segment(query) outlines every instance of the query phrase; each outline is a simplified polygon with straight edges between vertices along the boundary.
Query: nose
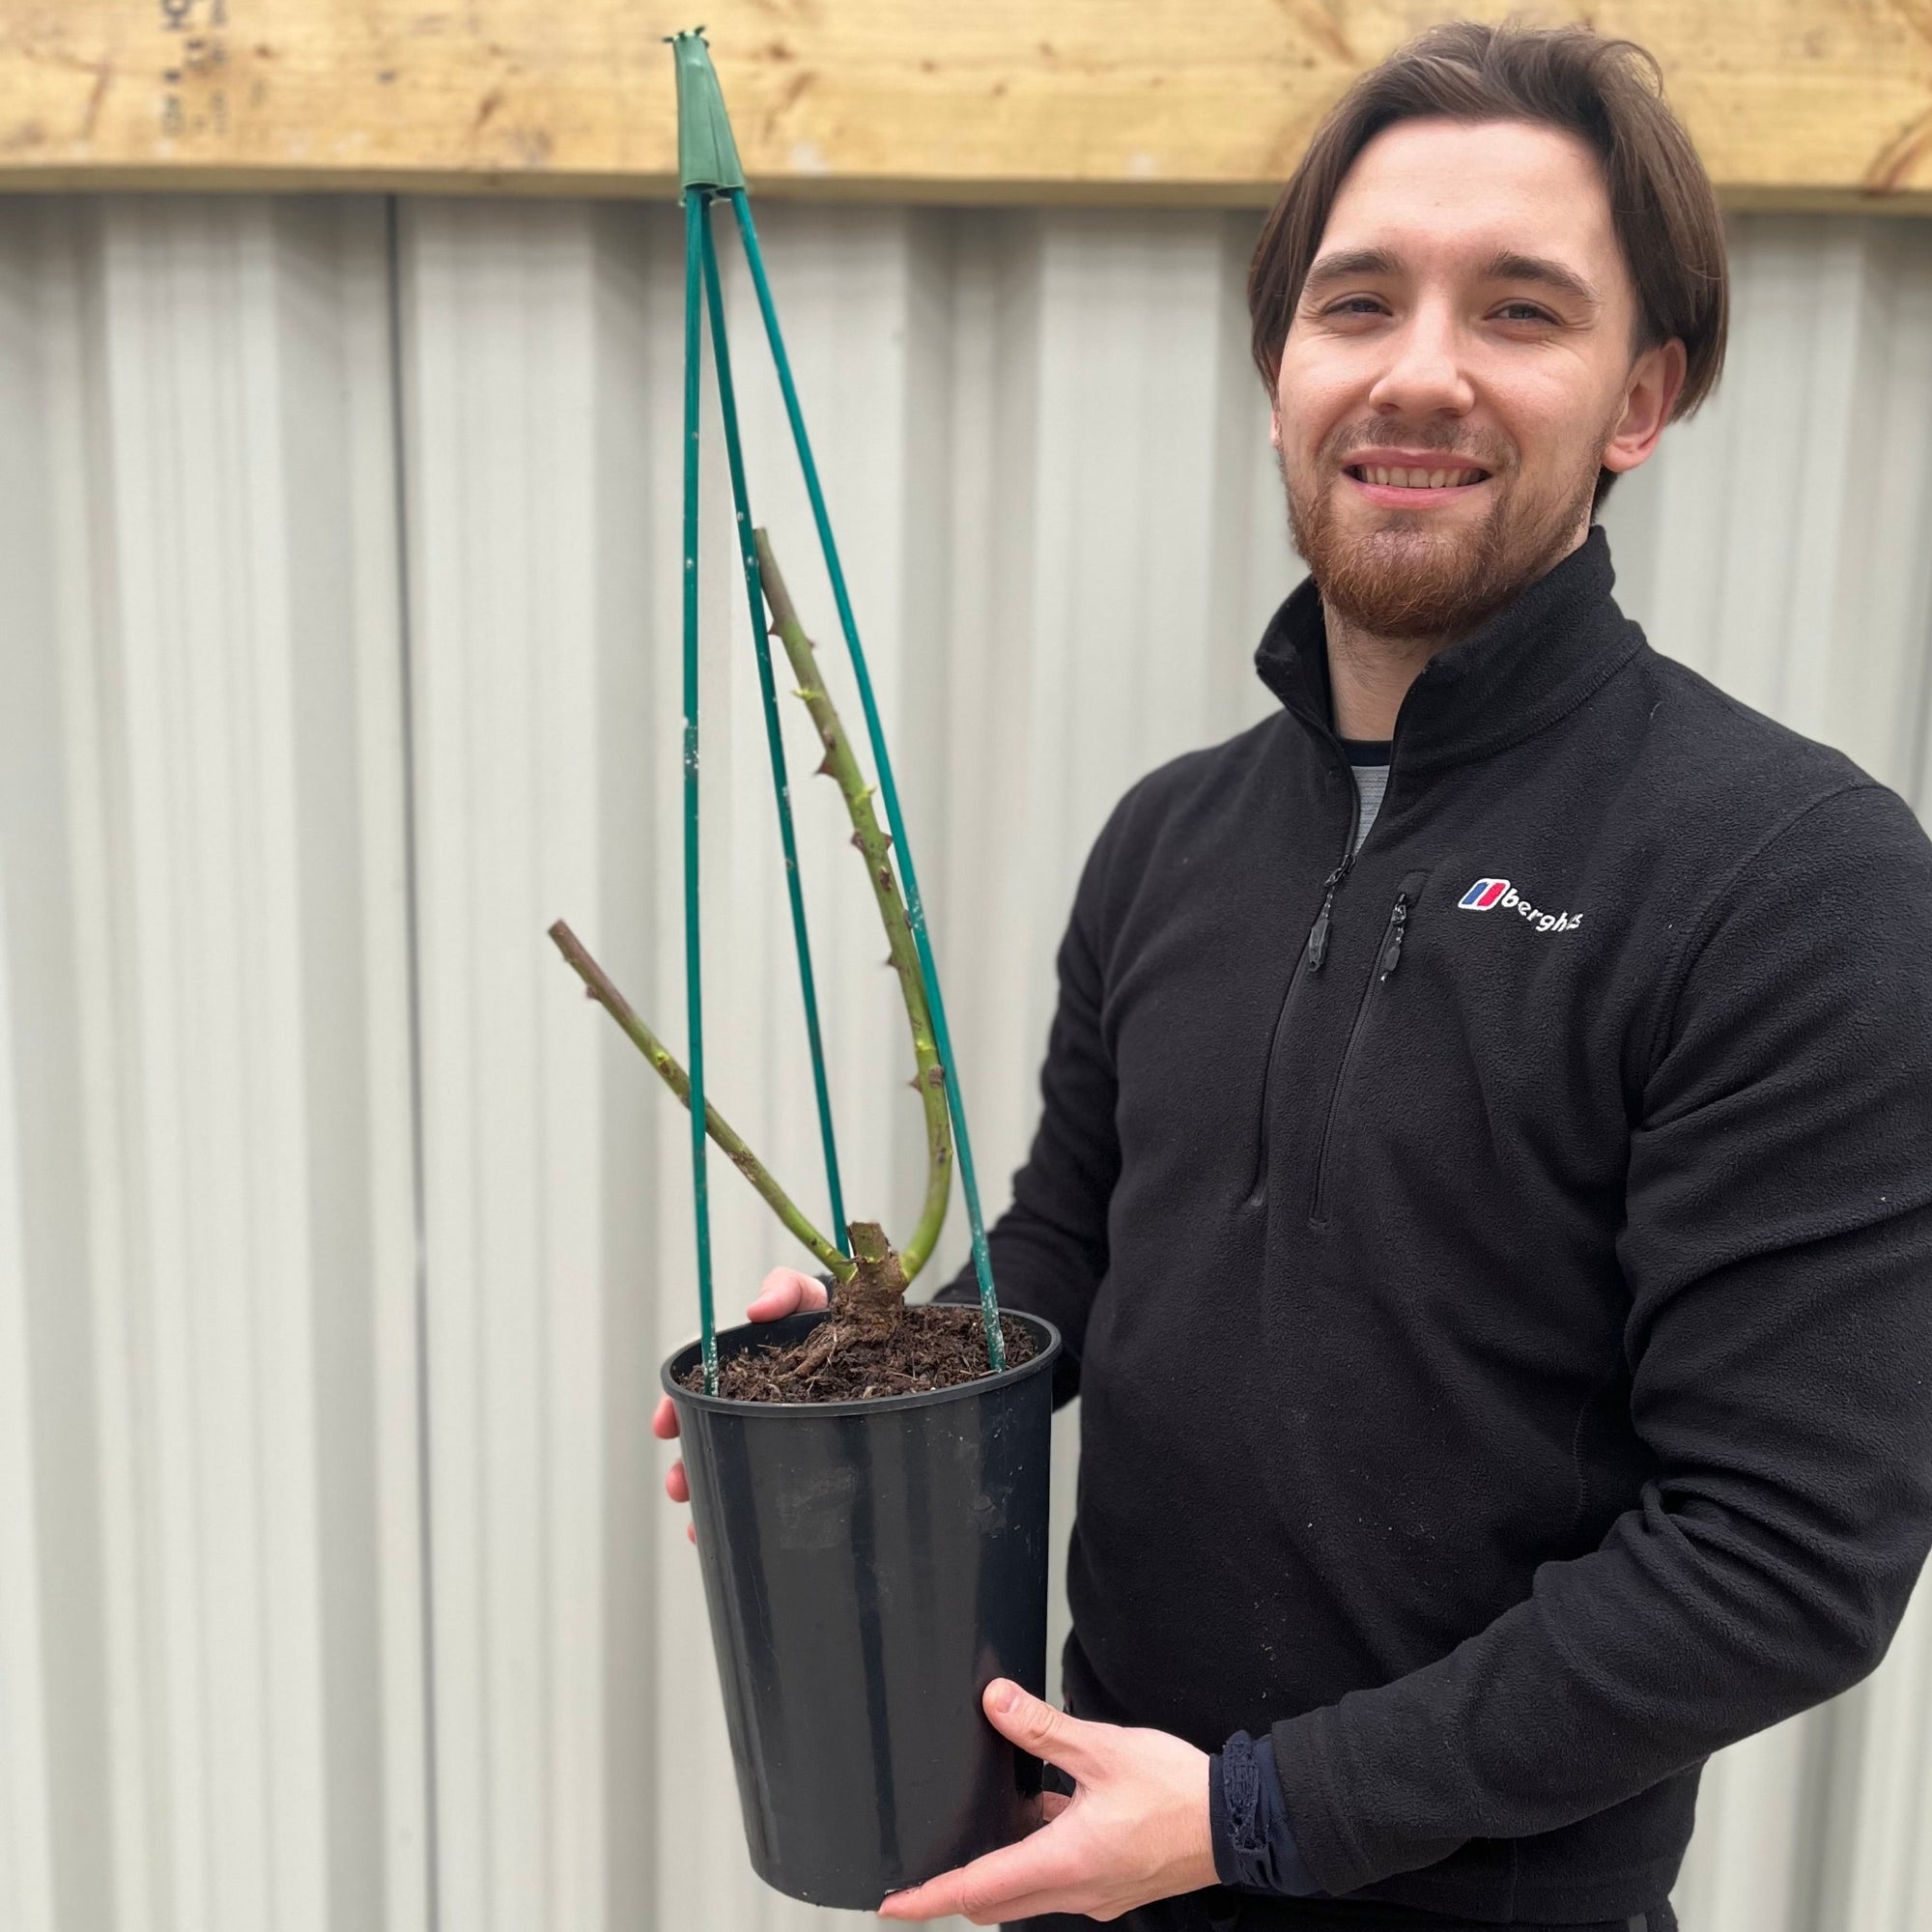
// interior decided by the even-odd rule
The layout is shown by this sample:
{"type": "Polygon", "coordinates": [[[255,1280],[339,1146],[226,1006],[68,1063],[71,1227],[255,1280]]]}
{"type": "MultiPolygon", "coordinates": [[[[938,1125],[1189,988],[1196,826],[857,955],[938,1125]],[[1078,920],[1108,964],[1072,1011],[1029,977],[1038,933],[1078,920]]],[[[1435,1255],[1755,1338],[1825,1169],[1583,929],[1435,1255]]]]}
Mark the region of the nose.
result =
{"type": "Polygon", "coordinates": [[[1473,391],[1463,366],[1458,330],[1447,307],[1425,303],[1412,310],[1401,327],[1386,337],[1390,358],[1370,391],[1370,404],[1381,413],[1396,415],[1463,414],[1473,406],[1473,391]]]}

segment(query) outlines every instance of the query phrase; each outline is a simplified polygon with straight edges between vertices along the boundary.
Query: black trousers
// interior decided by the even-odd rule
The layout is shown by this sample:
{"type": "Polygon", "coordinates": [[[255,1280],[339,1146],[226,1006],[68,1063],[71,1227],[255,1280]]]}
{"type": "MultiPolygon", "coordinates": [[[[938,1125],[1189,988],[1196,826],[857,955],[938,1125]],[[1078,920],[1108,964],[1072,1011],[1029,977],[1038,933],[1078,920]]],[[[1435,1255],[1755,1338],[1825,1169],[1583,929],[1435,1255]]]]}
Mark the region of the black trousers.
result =
{"type": "MultiPolygon", "coordinates": [[[[1505,1927],[1364,1901],[1255,1901],[1252,1911],[1237,1893],[1212,1892],[1156,1903],[1110,1922],[1125,1932],[1262,1932],[1263,1927],[1293,1927],[1304,1932],[1680,1932],[1677,1918],[1667,1902],[1628,1918],[1560,1926],[1516,1921],[1505,1927]]],[[[1008,1924],[1002,1932],[1085,1932],[1098,1922],[1083,1916],[1048,1915],[1008,1924]]]]}

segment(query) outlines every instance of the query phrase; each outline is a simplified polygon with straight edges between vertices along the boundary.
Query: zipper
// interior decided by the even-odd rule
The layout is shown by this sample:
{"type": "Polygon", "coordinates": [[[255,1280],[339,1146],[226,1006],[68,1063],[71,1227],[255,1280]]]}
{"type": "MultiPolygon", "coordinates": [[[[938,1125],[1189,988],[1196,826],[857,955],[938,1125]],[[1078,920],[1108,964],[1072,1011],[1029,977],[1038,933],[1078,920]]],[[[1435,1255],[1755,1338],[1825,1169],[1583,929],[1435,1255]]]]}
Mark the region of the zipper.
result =
{"type": "Polygon", "coordinates": [[[1309,1219],[1314,1226],[1324,1224],[1329,1163],[1337,1118],[1377,988],[1387,985],[1400,968],[1408,926],[1410,911],[1428,876],[1426,872],[1414,872],[1404,878],[1395,899],[1369,975],[1359,999],[1331,1094],[1317,1155],[1309,1219]]]}
{"type": "Polygon", "coordinates": [[[1259,1206],[1264,1194],[1268,1156],[1268,1104],[1287,1014],[1304,969],[1319,973],[1326,957],[1335,894],[1352,867],[1361,798],[1350,772],[1346,772],[1350,781],[1350,822],[1341,863],[1324,879],[1321,903],[1305,943],[1298,953],[1273,1025],[1264,1068],[1256,1137],[1257,1162],[1246,1199],[1248,1206],[1259,1206]]]}
{"type": "Polygon", "coordinates": [[[1325,960],[1332,919],[1333,902],[1337,889],[1346,877],[1352,864],[1352,855],[1328,875],[1323,885],[1323,895],[1318,912],[1309,931],[1305,949],[1305,962],[1310,972],[1320,972],[1325,960]]]}
{"type": "Polygon", "coordinates": [[[1392,909],[1378,959],[1377,983],[1385,982],[1399,967],[1403,944],[1406,936],[1408,901],[1406,895],[1400,893],[1392,909]]]}

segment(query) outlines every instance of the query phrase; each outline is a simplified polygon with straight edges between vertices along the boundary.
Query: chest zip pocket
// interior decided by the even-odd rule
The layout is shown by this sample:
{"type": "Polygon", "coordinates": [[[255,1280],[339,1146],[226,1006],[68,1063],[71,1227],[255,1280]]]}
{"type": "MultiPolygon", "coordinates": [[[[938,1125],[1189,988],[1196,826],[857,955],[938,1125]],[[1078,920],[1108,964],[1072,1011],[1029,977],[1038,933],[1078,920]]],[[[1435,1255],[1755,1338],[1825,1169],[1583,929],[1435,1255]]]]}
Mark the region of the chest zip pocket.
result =
{"type": "Polygon", "coordinates": [[[1415,906],[1429,875],[1419,870],[1405,876],[1396,895],[1354,1013],[1330,1097],[1319,1146],[1309,1217],[1312,1226],[1325,1226],[1331,1168],[1337,1137],[1337,1126],[1366,1032],[1375,1021],[1376,1010],[1391,997],[1391,984],[1400,970],[1415,906]]]}

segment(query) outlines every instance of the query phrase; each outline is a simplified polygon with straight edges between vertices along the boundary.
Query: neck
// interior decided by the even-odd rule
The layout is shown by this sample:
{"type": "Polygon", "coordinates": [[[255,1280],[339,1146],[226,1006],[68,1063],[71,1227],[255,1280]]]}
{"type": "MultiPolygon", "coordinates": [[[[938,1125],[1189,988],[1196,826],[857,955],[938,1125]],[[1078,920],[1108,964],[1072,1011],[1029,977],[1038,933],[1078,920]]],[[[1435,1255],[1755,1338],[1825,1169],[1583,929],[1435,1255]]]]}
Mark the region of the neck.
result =
{"type": "Polygon", "coordinates": [[[1404,696],[1429,659],[1455,639],[1453,634],[1422,639],[1388,639],[1376,636],[1341,616],[1323,602],[1334,730],[1343,739],[1380,741],[1391,739],[1404,696]]]}
{"type": "MultiPolygon", "coordinates": [[[[1467,628],[1421,638],[1386,638],[1375,634],[1338,614],[1323,598],[1323,611],[1334,731],[1343,739],[1376,742],[1392,739],[1403,699],[1430,658],[1469,633],[1467,628]]],[[[1591,524],[1587,514],[1566,541],[1525,583],[1543,575],[1586,541],[1591,524]]]]}

